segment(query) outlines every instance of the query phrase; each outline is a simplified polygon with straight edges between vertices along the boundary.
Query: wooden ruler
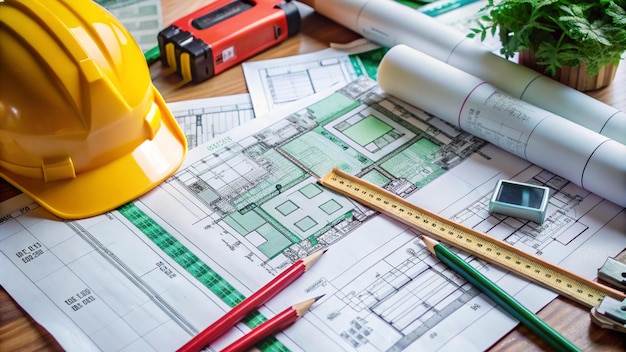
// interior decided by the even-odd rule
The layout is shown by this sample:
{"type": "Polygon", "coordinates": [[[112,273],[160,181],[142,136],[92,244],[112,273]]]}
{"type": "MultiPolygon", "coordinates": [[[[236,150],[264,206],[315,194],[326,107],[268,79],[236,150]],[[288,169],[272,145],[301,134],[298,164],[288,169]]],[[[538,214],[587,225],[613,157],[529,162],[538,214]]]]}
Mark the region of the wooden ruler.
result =
{"type": "Polygon", "coordinates": [[[560,294],[588,307],[593,307],[599,304],[605,296],[610,296],[621,302],[626,298],[626,294],[579,276],[533,255],[520,250],[504,242],[468,227],[445,218],[422,208],[382,188],[339,170],[336,168],[319,180],[321,184],[367,206],[391,217],[409,226],[418,231],[429,234],[439,240],[491,263],[499,266],[519,275],[553,290],[560,294]]]}

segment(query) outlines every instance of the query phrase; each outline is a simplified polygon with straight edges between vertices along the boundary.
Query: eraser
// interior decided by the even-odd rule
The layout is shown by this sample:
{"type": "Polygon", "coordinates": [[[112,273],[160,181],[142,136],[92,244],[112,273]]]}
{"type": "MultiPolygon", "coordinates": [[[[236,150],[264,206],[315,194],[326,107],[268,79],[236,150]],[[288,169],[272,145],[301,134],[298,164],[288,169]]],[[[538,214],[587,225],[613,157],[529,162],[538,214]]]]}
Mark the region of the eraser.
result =
{"type": "Polygon", "coordinates": [[[506,180],[499,180],[495,187],[494,191],[489,204],[489,212],[501,214],[529,220],[542,224],[545,219],[548,204],[550,189],[547,187],[506,180]]]}

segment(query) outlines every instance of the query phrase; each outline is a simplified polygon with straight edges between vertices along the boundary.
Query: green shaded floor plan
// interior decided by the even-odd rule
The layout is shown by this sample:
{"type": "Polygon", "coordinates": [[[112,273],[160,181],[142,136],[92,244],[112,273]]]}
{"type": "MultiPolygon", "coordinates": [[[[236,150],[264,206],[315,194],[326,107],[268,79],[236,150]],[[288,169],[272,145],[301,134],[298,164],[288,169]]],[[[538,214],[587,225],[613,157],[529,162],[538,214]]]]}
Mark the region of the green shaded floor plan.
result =
{"type": "Polygon", "coordinates": [[[382,94],[373,80],[361,78],[333,94],[240,141],[225,145],[209,156],[194,163],[175,175],[168,183],[180,183],[177,188],[191,193],[200,205],[219,215],[218,222],[228,231],[234,231],[269,259],[285,252],[308,253],[334,242],[375,213],[364,209],[359,215],[354,212],[355,205],[347,199],[340,197],[316,184],[316,180],[337,166],[346,171],[390,189],[407,194],[423,186],[460,162],[483,146],[483,141],[444,124],[437,118],[420,112],[412,113],[410,106],[382,94]]]}
{"type": "MultiPolygon", "coordinates": [[[[313,268],[230,330],[226,336],[210,346],[217,351],[258,324],[306,298],[323,296],[299,322],[257,346],[262,352],[313,351],[342,351],[485,350],[518,323],[432,255],[411,229],[319,185],[317,180],[336,166],[440,214],[557,264],[578,253],[576,264],[595,269],[623,243],[626,214],[625,210],[551,173],[460,131],[423,111],[383,94],[374,82],[364,77],[333,93],[304,102],[287,114],[258,118],[216,140],[190,150],[183,166],[174,176],[135,201],[103,215],[75,221],[61,221],[23,194],[1,204],[0,255],[4,286],[30,312],[46,311],[37,320],[72,349],[119,351],[173,351],[296,261],[319,249],[327,251],[313,268]],[[549,215],[542,225],[488,212],[488,202],[496,181],[501,178],[543,185],[551,188],[549,215]],[[590,247],[601,256],[586,257],[590,247]],[[598,266],[588,266],[589,260],[596,260],[598,266]]],[[[530,300],[535,311],[555,298],[554,293],[494,267],[481,260],[459,252],[473,266],[521,299],[530,300]]]]}

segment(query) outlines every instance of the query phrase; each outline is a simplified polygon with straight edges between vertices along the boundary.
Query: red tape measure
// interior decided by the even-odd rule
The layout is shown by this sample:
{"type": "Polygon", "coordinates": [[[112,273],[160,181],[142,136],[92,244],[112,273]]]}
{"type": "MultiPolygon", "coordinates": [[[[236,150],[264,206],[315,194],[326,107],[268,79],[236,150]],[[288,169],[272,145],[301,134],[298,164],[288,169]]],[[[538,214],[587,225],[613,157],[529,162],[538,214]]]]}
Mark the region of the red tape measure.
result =
{"type": "Polygon", "coordinates": [[[279,43],[299,32],[301,24],[301,17],[295,2],[288,0],[215,0],[202,8],[176,21],[157,35],[162,62],[180,74],[185,82],[199,83],[214,76],[250,57],[279,43]]]}

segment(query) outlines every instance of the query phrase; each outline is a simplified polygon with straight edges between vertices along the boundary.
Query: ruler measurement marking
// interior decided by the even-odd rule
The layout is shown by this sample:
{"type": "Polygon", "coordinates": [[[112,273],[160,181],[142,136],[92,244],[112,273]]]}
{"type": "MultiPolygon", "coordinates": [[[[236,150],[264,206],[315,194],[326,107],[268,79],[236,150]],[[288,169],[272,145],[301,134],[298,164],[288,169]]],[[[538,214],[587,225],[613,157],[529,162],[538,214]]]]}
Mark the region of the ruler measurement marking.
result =
{"type": "Polygon", "coordinates": [[[588,307],[595,307],[607,295],[622,301],[626,296],[622,293],[569,272],[531,254],[522,251],[505,242],[493,238],[487,235],[423,209],[390,192],[368,182],[336,169],[320,179],[320,183],[399,221],[415,229],[432,235],[440,240],[465,251],[490,263],[498,265],[529,280],[543,285],[575,301],[588,307]]]}

